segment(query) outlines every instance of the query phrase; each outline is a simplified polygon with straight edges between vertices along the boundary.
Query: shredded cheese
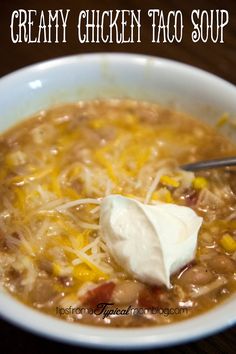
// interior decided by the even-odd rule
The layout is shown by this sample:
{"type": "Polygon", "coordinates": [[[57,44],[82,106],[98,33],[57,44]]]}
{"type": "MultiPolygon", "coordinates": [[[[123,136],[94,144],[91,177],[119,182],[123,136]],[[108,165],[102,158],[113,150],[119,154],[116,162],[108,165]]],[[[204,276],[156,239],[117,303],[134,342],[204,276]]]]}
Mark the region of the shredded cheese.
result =
{"type": "MultiPolygon", "coordinates": [[[[77,120],[59,116],[53,123],[38,121],[36,125],[32,122],[26,142],[19,147],[19,152],[4,156],[4,170],[0,171],[0,179],[9,187],[10,198],[2,198],[3,207],[8,211],[7,222],[14,220],[14,230],[20,237],[15,240],[10,236],[8,240],[12,248],[19,244],[19,260],[22,256],[30,258],[19,267],[23,267],[28,275],[26,283],[34,282],[38,259],[43,255],[51,263],[54,276],[59,277],[69,274],[77,279],[80,285],[87,281],[95,282],[101,279],[108,279],[114,275],[124,277],[109,257],[109,253],[105,243],[101,240],[98,222],[101,201],[105,196],[116,193],[136,199],[142,202],[154,204],[159,201],[173,202],[172,190],[184,185],[191,185],[194,175],[189,173],[178,172],[175,161],[170,153],[176,135],[165,125],[157,130],[150,124],[146,124],[139,114],[130,112],[99,116],[93,113],[79,124],[77,120]],[[28,264],[30,259],[33,265],[28,264]],[[34,148],[31,154],[32,144],[34,148]]],[[[190,140],[186,139],[186,144],[191,144],[190,140]]]]}

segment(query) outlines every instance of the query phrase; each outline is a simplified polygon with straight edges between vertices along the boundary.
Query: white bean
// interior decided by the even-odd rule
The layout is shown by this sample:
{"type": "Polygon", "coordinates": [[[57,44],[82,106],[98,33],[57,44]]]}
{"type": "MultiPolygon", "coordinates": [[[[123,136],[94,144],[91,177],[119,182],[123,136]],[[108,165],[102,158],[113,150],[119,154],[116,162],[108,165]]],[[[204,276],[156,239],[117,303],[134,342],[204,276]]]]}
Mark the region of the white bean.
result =
{"type": "Polygon", "coordinates": [[[115,304],[128,304],[132,303],[137,299],[140,292],[143,287],[143,285],[135,281],[131,281],[127,280],[121,282],[117,284],[113,292],[112,298],[112,302],[113,300],[115,304]]]}

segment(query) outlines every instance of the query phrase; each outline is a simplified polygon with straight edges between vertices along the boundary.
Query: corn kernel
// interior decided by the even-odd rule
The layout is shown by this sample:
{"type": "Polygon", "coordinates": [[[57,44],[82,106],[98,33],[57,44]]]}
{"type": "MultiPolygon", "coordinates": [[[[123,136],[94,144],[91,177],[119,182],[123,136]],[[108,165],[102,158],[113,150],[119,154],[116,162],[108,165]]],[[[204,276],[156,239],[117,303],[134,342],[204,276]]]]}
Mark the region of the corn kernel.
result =
{"type": "Polygon", "coordinates": [[[216,127],[220,127],[224,125],[229,121],[229,117],[227,113],[224,113],[218,120],[216,124],[216,127]]]}
{"type": "Polygon", "coordinates": [[[167,203],[173,203],[174,201],[172,197],[171,192],[165,187],[162,188],[157,191],[155,191],[152,195],[152,200],[157,200],[167,203]]]}
{"type": "Polygon", "coordinates": [[[220,243],[222,247],[223,247],[226,252],[233,253],[235,250],[236,252],[236,242],[232,236],[228,234],[224,234],[220,240],[220,243]]]}
{"type": "Polygon", "coordinates": [[[89,124],[91,128],[95,129],[99,129],[103,127],[106,123],[104,119],[98,118],[97,119],[93,119],[89,124]]]}
{"type": "Polygon", "coordinates": [[[52,267],[53,265],[53,271],[54,275],[58,276],[62,275],[62,268],[59,264],[55,263],[53,263],[52,267]]]}
{"type": "Polygon", "coordinates": [[[160,180],[160,182],[164,185],[176,188],[179,187],[180,183],[178,181],[171,177],[167,176],[162,176],[160,180]]]}
{"type": "Polygon", "coordinates": [[[159,198],[158,192],[156,190],[152,195],[152,200],[158,200],[159,198]]]}
{"type": "Polygon", "coordinates": [[[136,128],[136,126],[134,125],[136,125],[138,121],[138,117],[136,115],[127,113],[128,114],[126,114],[121,118],[123,118],[122,123],[123,127],[127,127],[136,128]]]}
{"type": "Polygon", "coordinates": [[[173,199],[171,194],[167,189],[165,197],[165,202],[168,203],[173,203],[173,199]]]}
{"type": "Polygon", "coordinates": [[[135,195],[131,194],[127,193],[129,194],[123,194],[124,197],[135,199],[135,195]]]}
{"type": "Polygon", "coordinates": [[[206,188],[208,184],[207,180],[203,177],[196,177],[195,179],[194,177],[193,183],[193,187],[196,189],[202,189],[206,188]]]}

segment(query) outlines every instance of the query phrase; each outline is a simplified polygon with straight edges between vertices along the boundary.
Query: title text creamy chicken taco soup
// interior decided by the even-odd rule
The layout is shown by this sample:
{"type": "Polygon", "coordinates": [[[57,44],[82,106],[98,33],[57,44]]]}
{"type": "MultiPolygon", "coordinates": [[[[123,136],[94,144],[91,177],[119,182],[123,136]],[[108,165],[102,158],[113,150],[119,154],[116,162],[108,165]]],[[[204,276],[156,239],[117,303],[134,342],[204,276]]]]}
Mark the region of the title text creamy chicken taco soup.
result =
{"type": "Polygon", "coordinates": [[[89,324],[124,327],[157,325],[169,323],[201,313],[218,304],[236,289],[236,192],[235,171],[227,169],[212,170],[194,174],[180,169],[181,164],[199,160],[236,154],[236,146],[209,127],[190,117],[151,103],[126,100],[109,100],[105,101],[81,102],[43,111],[2,135],[0,139],[0,282],[12,294],[25,303],[44,312],[72,321],[89,324]],[[109,310],[109,316],[104,315],[104,310],[109,310]]]}

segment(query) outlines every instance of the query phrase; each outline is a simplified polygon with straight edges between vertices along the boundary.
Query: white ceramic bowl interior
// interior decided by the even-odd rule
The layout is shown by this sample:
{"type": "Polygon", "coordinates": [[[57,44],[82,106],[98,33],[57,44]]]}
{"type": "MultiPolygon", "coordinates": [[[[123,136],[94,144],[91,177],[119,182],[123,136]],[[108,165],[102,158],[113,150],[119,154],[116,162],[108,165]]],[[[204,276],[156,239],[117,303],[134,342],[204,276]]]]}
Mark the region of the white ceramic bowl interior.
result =
{"type": "MultiPolygon", "coordinates": [[[[38,111],[59,103],[98,98],[109,98],[113,97],[130,98],[154,101],[184,111],[210,123],[214,123],[222,113],[226,112],[232,115],[236,115],[236,87],[208,73],[192,67],[165,59],[126,54],[92,54],[67,57],[34,65],[20,70],[0,79],[0,104],[1,108],[0,125],[1,132],[20,120],[38,111]]],[[[228,299],[225,303],[202,315],[174,324],[157,327],[133,329],[123,329],[99,328],[85,325],[71,324],[43,314],[23,305],[0,289],[0,313],[2,317],[20,326],[38,334],[65,342],[99,348],[111,348],[115,349],[128,348],[138,349],[143,348],[168,346],[185,342],[209,335],[232,325],[236,322],[236,294],[228,299]]],[[[234,132],[225,126],[224,132],[234,138],[234,132]]]]}

